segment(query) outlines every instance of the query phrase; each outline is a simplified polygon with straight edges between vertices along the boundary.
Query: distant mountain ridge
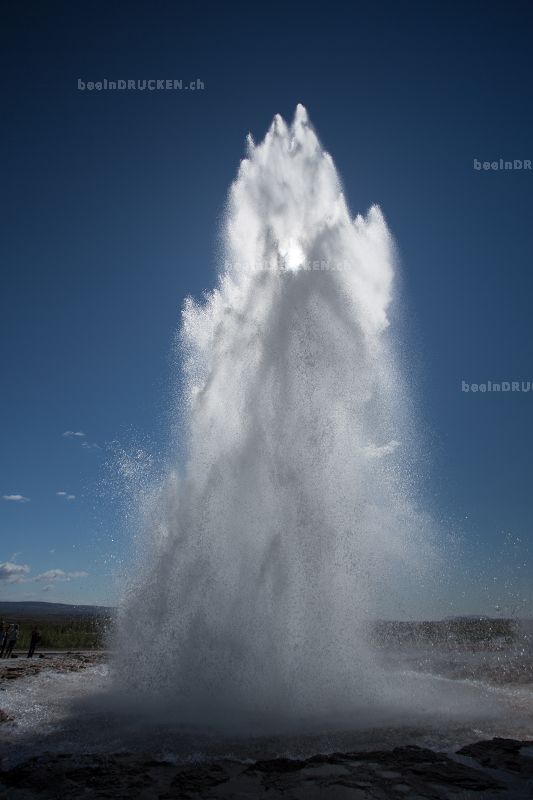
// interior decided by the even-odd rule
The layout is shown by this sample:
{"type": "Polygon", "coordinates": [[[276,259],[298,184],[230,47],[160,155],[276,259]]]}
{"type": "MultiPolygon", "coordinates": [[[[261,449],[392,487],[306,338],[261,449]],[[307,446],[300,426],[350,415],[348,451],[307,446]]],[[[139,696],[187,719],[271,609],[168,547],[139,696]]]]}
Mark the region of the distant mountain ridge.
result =
{"type": "Polygon", "coordinates": [[[84,605],[70,604],[36,601],[0,601],[0,618],[9,617],[9,615],[64,616],[85,616],[89,615],[108,616],[114,613],[115,609],[112,607],[93,605],[84,605]]]}

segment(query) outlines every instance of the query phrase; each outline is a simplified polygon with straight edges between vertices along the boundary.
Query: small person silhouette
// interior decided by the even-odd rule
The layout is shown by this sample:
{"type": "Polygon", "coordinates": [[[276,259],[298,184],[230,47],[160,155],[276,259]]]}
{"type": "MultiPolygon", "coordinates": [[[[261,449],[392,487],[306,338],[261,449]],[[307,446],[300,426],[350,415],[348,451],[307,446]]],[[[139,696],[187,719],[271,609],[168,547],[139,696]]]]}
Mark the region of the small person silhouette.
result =
{"type": "Polygon", "coordinates": [[[30,644],[28,653],[27,658],[32,658],[34,654],[36,646],[39,642],[41,638],[40,633],[35,626],[32,630],[31,635],[30,644]]]}
{"type": "Polygon", "coordinates": [[[16,623],[11,626],[11,630],[7,633],[7,648],[5,654],[5,658],[10,658],[18,638],[18,631],[19,627],[16,623]]]}
{"type": "Polygon", "coordinates": [[[0,658],[2,658],[7,645],[7,639],[10,626],[9,624],[4,624],[3,621],[0,625],[0,658]]]}

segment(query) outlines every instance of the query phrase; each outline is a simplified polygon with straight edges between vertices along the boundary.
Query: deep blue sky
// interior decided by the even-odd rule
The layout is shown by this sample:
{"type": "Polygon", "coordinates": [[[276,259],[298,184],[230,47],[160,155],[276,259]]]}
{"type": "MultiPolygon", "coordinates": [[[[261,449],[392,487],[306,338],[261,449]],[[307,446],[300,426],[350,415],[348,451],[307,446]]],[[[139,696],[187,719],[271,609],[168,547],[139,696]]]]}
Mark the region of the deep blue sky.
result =
{"type": "Polygon", "coordinates": [[[30,501],[0,500],[1,560],[31,567],[23,582],[0,580],[0,596],[111,603],[117,598],[108,574],[126,542],[105,442],[150,440],[156,450],[166,448],[172,341],[184,297],[214,286],[218,233],[227,189],[237,170],[248,131],[261,139],[276,111],[291,119],[297,102],[303,102],[341,174],[353,214],[378,201],[399,244],[413,353],[411,369],[430,455],[427,492],[435,513],[446,529],[465,536],[467,562],[497,587],[488,595],[473,589],[453,611],[489,610],[502,596],[503,583],[533,613],[530,585],[532,545],[531,479],[533,394],[462,394],[461,381],[533,380],[531,311],[533,250],[532,211],[533,171],[475,172],[472,160],[533,159],[533,8],[529,2],[437,2],[217,4],[38,2],[4,4],[2,15],[3,154],[2,273],[0,300],[1,424],[0,496],[22,495],[30,501]],[[205,90],[192,92],[80,92],[76,81],[106,78],[202,79],[205,90]],[[53,569],[89,572],[85,578],[27,580],[53,569]],[[62,436],[68,430],[85,432],[85,437],[62,436]]]}

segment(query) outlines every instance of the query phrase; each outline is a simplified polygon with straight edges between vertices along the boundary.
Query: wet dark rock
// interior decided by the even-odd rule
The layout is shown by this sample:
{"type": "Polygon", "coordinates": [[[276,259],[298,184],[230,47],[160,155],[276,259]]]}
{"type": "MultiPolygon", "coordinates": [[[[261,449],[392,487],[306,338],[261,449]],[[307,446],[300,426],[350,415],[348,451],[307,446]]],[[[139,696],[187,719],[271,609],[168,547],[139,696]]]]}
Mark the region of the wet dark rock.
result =
{"type": "Polygon", "coordinates": [[[507,798],[515,800],[532,797],[533,743],[504,739],[492,739],[461,748],[458,757],[415,746],[397,747],[391,750],[365,751],[316,755],[306,759],[277,758],[259,761],[252,764],[226,760],[217,762],[181,765],[131,753],[81,755],[49,753],[0,771],[0,797],[15,789],[14,797],[71,800],[99,798],[158,800],[216,800],[220,798],[261,798],[293,800],[366,800],[399,800],[403,798],[433,800],[507,798]]]}
{"type": "Polygon", "coordinates": [[[533,740],[520,741],[502,738],[495,738],[488,741],[481,741],[459,749],[458,754],[472,758],[484,767],[501,770],[533,779],[533,740]]]}
{"type": "Polygon", "coordinates": [[[196,767],[180,770],[173,779],[171,783],[171,789],[178,790],[181,796],[194,797],[202,796],[204,790],[211,790],[215,787],[227,782],[230,776],[222,766],[216,764],[199,769],[196,767]]]}
{"type": "Polygon", "coordinates": [[[13,718],[6,712],[1,709],[0,710],[0,724],[12,721],[13,718]]]}
{"type": "MultiPolygon", "coordinates": [[[[247,771],[252,772],[277,773],[294,772],[299,770],[309,763],[309,760],[305,761],[285,758],[279,758],[263,761],[258,761],[249,767],[247,771]]],[[[317,756],[320,760],[323,757],[317,756]]]]}

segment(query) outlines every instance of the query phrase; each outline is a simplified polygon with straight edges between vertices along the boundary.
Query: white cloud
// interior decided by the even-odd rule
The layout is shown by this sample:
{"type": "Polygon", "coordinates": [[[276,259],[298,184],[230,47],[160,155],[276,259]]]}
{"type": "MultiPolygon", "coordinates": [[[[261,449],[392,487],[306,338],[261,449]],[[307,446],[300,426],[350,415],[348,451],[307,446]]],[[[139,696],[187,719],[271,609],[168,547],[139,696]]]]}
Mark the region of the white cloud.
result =
{"type": "Polygon", "coordinates": [[[89,576],[87,572],[82,570],[67,572],[58,568],[48,570],[35,576],[29,576],[31,569],[27,564],[17,564],[13,562],[6,561],[0,563],[0,582],[11,583],[28,583],[43,582],[48,585],[52,585],[56,582],[64,582],[89,576]]]}
{"type": "Polygon", "coordinates": [[[11,502],[24,503],[29,502],[30,498],[24,496],[19,494],[12,494],[10,495],[3,495],[3,500],[11,502]]]}
{"type": "Polygon", "coordinates": [[[76,499],[75,495],[71,494],[70,494],[66,496],[66,500],[68,501],[72,501],[76,499]]]}
{"type": "Polygon", "coordinates": [[[67,492],[63,491],[57,491],[56,494],[58,496],[65,497],[67,496],[67,492]]]}
{"type": "Polygon", "coordinates": [[[364,449],[365,454],[370,458],[382,458],[392,454],[400,445],[400,441],[392,440],[384,445],[379,446],[372,443],[366,446],[364,449]]]}
{"type": "Polygon", "coordinates": [[[57,491],[56,494],[58,497],[62,497],[66,499],[68,501],[72,501],[76,499],[76,495],[70,494],[64,491],[57,491]]]}
{"type": "Polygon", "coordinates": [[[86,449],[101,449],[101,447],[96,443],[92,443],[84,441],[81,444],[82,447],[86,449]]]}
{"type": "Polygon", "coordinates": [[[25,577],[30,571],[30,567],[27,565],[22,565],[7,561],[0,563],[0,581],[4,581],[10,583],[16,583],[25,582],[26,578],[25,577]]]}
{"type": "Polygon", "coordinates": [[[34,581],[46,581],[63,580],[66,578],[66,574],[63,570],[59,569],[51,569],[38,575],[33,578],[34,581]]]}
{"type": "Polygon", "coordinates": [[[80,571],[66,572],[61,569],[51,569],[34,577],[32,580],[40,582],[57,581],[69,581],[72,579],[87,577],[88,573],[84,571],[80,571]]]}
{"type": "Polygon", "coordinates": [[[63,432],[62,436],[67,437],[85,437],[86,435],[84,432],[80,431],[74,431],[68,430],[64,432],[63,432]]]}

